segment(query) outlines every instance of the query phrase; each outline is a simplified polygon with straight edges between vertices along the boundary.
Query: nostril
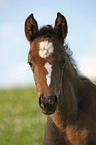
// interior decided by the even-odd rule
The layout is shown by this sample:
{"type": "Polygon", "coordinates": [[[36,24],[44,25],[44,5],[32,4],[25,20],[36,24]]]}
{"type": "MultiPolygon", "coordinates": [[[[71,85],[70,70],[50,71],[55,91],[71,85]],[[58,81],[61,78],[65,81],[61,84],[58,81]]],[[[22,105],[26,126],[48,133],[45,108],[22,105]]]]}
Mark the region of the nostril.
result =
{"type": "Polygon", "coordinates": [[[43,94],[41,94],[39,98],[39,104],[42,109],[46,108],[45,107],[44,103],[45,101],[44,102],[45,99],[43,94]]]}
{"type": "Polygon", "coordinates": [[[42,104],[40,105],[43,110],[45,108],[44,103],[40,103],[42,104]]]}
{"type": "Polygon", "coordinates": [[[57,103],[57,97],[58,96],[54,95],[54,102],[57,103]]]}

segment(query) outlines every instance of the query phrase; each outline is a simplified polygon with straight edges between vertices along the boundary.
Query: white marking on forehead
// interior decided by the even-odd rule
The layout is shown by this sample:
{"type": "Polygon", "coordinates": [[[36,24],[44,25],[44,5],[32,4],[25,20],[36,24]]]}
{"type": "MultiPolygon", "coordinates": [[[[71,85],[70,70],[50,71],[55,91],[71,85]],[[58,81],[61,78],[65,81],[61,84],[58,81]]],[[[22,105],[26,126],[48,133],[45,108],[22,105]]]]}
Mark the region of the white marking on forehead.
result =
{"type": "Polygon", "coordinates": [[[43,41],[39,43],[39,53],[40,57],[45,58],[49,57],[48,56],[54,52],[54,48],[52,42],[47,41],[43,41]]]}
{"type": "Polygon", "coordinates": [[[47,62],[48,63],[45,63],[44,67],[45,67],[48,73],[46,76],[48,88],[51,83],[51,79],[52,71],[52,65],[47,62]]]}

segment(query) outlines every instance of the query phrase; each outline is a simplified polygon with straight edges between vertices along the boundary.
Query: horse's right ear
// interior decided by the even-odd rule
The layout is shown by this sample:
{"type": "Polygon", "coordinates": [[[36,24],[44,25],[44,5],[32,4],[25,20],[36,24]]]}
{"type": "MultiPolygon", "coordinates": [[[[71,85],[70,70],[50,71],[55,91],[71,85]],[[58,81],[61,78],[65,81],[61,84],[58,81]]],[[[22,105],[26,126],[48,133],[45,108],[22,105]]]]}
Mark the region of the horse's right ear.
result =
{"type": "Polygon", "coordinates": [[[38,26],[36,20],[35,21],[34,17],[32,13],[26,20],[25,25],[25,34],[28,40],[28,41],[32,41],[32,39],[37,32],[38,30],[38,26]]]}

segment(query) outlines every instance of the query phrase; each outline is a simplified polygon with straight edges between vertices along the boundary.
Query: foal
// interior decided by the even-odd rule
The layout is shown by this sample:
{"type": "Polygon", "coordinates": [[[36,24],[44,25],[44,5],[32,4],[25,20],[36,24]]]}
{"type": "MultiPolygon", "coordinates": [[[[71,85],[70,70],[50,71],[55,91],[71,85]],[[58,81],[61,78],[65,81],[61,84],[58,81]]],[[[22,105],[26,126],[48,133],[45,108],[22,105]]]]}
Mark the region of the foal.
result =
{"type": "Polygon", "coordinates": [[[58,13],[56,19],[54,28],[48,25],[38,30],[38,25],[32,14],[26,19],[25,26],[25,33],[27,38],[30,43],[30,49],[28,57],[28,61],[31,68],[33,72],[37,91],[39,98],[39,105],[43,113],[47,115],[47,120],[43,142],[43,145],[96,145],[96,86],[88,80],[84,78],[79,75],[76,69],[73,61],[68,51],[66,44],[64,47],[64,41],[67,35],[68,30],[67,23],[65,17],[58,13]]]}

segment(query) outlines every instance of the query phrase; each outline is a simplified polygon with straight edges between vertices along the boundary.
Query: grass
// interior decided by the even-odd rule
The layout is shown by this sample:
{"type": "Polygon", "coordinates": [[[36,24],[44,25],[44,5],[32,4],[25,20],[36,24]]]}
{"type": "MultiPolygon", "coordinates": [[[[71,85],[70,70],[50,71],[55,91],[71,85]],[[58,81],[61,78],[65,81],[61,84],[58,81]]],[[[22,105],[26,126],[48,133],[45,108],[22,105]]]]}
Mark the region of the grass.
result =
{"type": "Polygon", "coordinates": [[[94,79],[93,82],[96,86],[96,79],[94,79]]]}
{"type": "Polygon", "coordinates": [[[36,89],[32,88],[34,89],[19,89],[5,90],[1,90],[0,93],[0,145],[41,145],[42,143],[46,119],[46,118],[47,117],[42,114],[38,105],[38,99],[36,91],[36,89]]]}
{"type": "MultiPolygon", "coordinates": [[[[38,105],[38,100],[37,93],[35,88],[28,88],[24,89],[20,89],[4,90],[0,90],[0,145],[42,145],[42,143],[44,132],[45,124],[46,120],[46,116],[42,114],[38,105]]],[[[96,80],[93,80],[94,84],[96,84],[96,80]]]]}

